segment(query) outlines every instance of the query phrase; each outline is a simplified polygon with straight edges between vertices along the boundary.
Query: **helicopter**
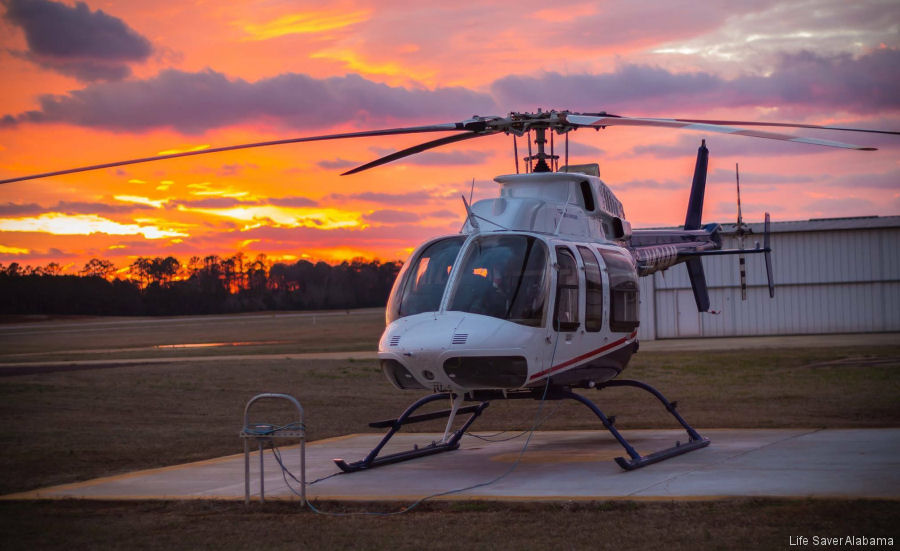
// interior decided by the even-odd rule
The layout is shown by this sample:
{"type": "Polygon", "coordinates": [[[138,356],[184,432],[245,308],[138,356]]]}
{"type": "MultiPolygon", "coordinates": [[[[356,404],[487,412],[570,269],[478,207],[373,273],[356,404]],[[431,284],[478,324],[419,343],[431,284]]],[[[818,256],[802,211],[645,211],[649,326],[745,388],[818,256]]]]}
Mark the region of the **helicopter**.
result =
{"type": "MultiPolygon", "coordinates": [[[[429,240],[416,248],[397,276],[386,306],[386,328],[379,342],[378,357],[383,374],[397,390],[432,391],[409,406],[397,418],[370,423],[371,427],[389,429],[377,446],[361,461],[334,460],[343,472],[354,472],[460,448],[460,439],[494,399],[576,400],[589,408],[629,455],[614,459],[622,469],[632,470],[708,446],[711,440],[700,435],[677,411],[677,404],[643,381],[618,379],[639,347],[639,279],[682,263],[686,266],[698,311],[709,312],[710,302],[701,257],[709,255],[740,255],[761,253],[764,257],[770,297],[774,297],[768,212],[765,216],[763,244],[751,249],[721,249],[721,225],[701,222],[709,153],[704,138],[698,150],[684,224],[681,229],[633,230],[620,201],[599,176],[598,165],[569,165],[569,133],[582,128],[604,129],[619,126],[660,127],[729,134],[859,150],[875,148],[746,128],[779,127],[895,134],[899,132],[792,123],[628,117],[601,112],[540,111],[512,112],[505,116],[475,116],[459,122],[284,139],[132,159],[0,180],[0,184],[180,157],[302,142],[436,132],[452,134],[392,153],[343,173],[354,174],[441,146],[496,134],[512,135],[516,173],[496,176],[500,196],[471,203],[461,196],[467,217],[459,233],[429,240]],[[574,389],[602,389],[629,386],[651,393],[687,432],[687,442],[641,456],[615,426],[615,419],[574,389]],[[442,439],[411,450],[381,455],[389,440],[406,424],[448,418],[442,439]],[[528,148],[524,173],[519,170],[518,138],[526,136],[528,148]],[[450,409],[416,414],[423,405],[448,399],[450,409]],[[563,156],[556,154],[555,136],[565,137],[563,156]],[[469,416],[453,431],[457,415],[469,416]]],[[[738,229],[743,228],[738,195],[738,229]]]]}

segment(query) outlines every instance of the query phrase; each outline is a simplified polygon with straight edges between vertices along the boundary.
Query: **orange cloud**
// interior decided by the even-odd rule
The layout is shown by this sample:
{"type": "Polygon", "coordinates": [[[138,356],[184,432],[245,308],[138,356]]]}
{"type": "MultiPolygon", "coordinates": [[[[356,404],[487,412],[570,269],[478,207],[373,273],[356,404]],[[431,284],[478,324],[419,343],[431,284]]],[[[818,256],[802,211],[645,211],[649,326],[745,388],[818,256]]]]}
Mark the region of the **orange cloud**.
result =
{"type": "Polygon", "coordinates": [[[142,235],[147,239],[158,239],[168,237],[186,236],[187,234],[172,230],[166,230],[154,225],[122,224],[101,216],[90,214],[69,215],[58,213],[47,213],[36,217],[32,217],[13,219],[0,219],[0,231],[21,232],[37,232],[58,235],[87,235],[98,233],[113,235],[142,235]]]}
{"type": "Polygon", "coordinates": [[[295,13],[282,16],[274,20],[258,24],[242,24],[243,29],[247,34],[242,40],[249,41],[262,41],[293,34],[313,34],[340,29],[365,21],[369,19],[370,11],[363,10],[347,13],[343,12],[315,11],[295,13]]]}
{"type": "Polygon", "coordinates": [[[31,252],[30,249],[0,245],[0,254],[6,254],[15,255],[28,254],[31,252]]]}

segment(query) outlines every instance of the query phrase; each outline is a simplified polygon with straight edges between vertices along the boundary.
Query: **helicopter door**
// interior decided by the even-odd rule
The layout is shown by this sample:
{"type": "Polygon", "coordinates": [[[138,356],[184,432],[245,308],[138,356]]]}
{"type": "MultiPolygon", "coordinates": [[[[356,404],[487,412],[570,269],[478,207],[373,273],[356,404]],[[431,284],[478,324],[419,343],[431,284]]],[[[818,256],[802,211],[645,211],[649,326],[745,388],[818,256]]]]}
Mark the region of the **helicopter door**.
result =
{"type": "Polygon", "coordinates": [[[558,331],[567,333],[577,331],[580,326],[579,307],[579,273],[575,256],[568,247],[558,246],[556,250],[558,270],[555,307],[553,328],[558,331]]]}
{"type": "Polygon", "coordinates": [[[556,371],[572,364],[575,359],[584,353],[584,332],[582,328],[581,306],[583,299],[580,292],[583,285],[583,277],[577,259],[577,255],[573,249],[560,245],[555,248],[556,258],[556,286],[550,328],[557,333],[548,340],[546,364],[551,370],[556,371]]]}

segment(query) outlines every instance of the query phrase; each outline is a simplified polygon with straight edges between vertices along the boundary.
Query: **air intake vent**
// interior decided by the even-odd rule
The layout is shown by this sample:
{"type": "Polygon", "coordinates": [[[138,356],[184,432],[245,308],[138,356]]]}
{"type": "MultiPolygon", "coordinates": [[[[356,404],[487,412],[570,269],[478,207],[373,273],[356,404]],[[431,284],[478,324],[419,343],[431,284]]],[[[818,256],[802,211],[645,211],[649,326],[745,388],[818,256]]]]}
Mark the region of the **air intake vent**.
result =
{"type": "Polygon", "coordinates": [[[399,343],[400,339],[400,335],[396,335],[392,337],[391,338],[389,342],[389,346],[397,346],[399,343]]]}
{"type": "Polygon", "coordinates": [[[454,335],[452,339],[452,344],[457,345],[459,345],[466,344],[468,336],[468,334],[454,334],[454,335]]]}

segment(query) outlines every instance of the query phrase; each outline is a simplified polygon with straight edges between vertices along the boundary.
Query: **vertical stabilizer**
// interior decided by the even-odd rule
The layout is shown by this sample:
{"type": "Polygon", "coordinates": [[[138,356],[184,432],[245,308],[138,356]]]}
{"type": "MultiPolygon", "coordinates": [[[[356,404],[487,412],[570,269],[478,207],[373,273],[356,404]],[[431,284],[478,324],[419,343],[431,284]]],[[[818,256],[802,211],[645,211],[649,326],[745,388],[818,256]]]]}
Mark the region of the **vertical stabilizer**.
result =
{"type": "Polygon", "coordinates": [[[700,257],[694,257],[686,260],[686,265],[698,311],[705,312],[709,310],[710,302],[703,266],[700,257]]]}
{"type": "Polygon", "coordinates": [[[704,140],[702,140],[697,157],[687,212],[684,229],[688,230],[699,229],[701,226],[701,222],[706,181],[707,177],[708,153],[709,153],[704,140]]]}
{"type": "MultiPolygon", "coordinates": [[[[707,175],[708,157],[709,152],[703,139],[698,151],[684,228],[686,230],[701,229],[701,224],[703,205],[707,175]]],[[[702,263],[700,257],[687,259],[686,265],[698,311],[705,312],[709,310],[710,301],[702,263]]]]}

